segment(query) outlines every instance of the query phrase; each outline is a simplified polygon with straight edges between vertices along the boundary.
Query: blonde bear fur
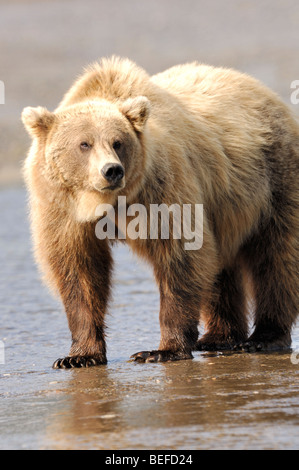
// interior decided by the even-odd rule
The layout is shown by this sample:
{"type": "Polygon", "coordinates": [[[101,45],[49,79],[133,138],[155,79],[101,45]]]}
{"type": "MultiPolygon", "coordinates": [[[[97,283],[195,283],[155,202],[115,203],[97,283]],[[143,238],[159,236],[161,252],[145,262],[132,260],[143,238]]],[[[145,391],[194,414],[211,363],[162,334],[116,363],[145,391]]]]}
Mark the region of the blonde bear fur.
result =
{"type": "Polygon", "coordinates": [[[112,253],[109,241],[97,239],[95,235],[96,207],[102,203],[116,204],[118,195],[126,196],[128,204],[139,203],[148,208],[150,204],[204,204],[203,247],[199,250],[185,251],[183,240],[131,240],[127,240],[134,251],[152,264],[160,292],[160,313],[161,341],[158,350],[140,352],[132,356],[134,360],[147,362],[190,359],[194,350],[240,349],[249,351],[286,349],[291,345],[291,329],[298,314],[299,212],[299,127],[289,110],[276,95],[253,78],[229,69],[211,67],[194,63],[175,67],[152,77],[129,60],[112,57],[90,66],[71,88],[53,114],[44,108],[26,108],[22,116],[24,125],[34,140],[25,164],[25,178],[30,195],[31,219],[36,257],[49,285],[58,292],[64,304],[72,336],[72,346],[68,356],[55,362],[54,368],[81,367],[107,363],[104,321],[111,290],[112,253]],[[251,277],[253,283],[255,330],[248,339],[247,299],[251,277]],[[121,172],[117,184],[107,186],[105,164],[121,172]],[[205,321],[206,334],[198,340],[198,320],[205,321]]]}

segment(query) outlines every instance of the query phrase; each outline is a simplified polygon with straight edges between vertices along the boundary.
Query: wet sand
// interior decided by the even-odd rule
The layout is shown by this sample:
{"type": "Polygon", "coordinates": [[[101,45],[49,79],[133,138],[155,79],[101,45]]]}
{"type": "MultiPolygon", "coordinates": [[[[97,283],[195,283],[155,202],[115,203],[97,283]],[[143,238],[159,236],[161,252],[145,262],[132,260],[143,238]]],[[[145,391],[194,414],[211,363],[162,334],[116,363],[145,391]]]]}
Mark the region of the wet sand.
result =
{"type": "MultiPolygon", "coordinates": [[[[159,342],[159,328],[158,321],[159,299],[151,270],[133,257],[126,247],[117,247],[114,251],[116,261],[114,299],[108,320],[108,365],[84,370],[51,370],[52,361],[68,353],[70,337],[65,316],[60,305],[42,285],[30,252],[30,241],[25,206],[26,196],[24,190],[0,190],[0,206],[2,210],[2,222],[0,230],[0,314],[1,320],[0,339],[5,345],[5,364],[0,366],[0,449],[7,449],[204,449],[299,449],[299,354],[297,364],[291,362],[291,354],[228,354],[196,353],[193,361],[164,364],[135,364],[128,362],[130,355],[140,350],[156,348],[159,342]]],[[[293,332],[293,349],[299,352],[299,324],[293,332]]]]}

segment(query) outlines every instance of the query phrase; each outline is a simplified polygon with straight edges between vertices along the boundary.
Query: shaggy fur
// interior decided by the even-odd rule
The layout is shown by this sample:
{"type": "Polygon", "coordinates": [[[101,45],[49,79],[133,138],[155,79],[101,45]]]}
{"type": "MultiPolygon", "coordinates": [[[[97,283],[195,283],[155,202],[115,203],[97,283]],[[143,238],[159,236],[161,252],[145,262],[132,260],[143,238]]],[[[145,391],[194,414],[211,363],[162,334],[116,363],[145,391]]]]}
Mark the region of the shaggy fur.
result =
{"type": "Polygon", "coordinates": [[[174,67],[151,78],[131,61],[113,58],[92,65],[72,87],[53,114],[43,108],[25,108],[22,121],[33,138],[33,143],[25,164],[25,178],[30,194],[32,227],[36,256],[49,285],[58,291],[65,307],[72,336],[72,347],[68,357],[55,361],[54,367],[78,367],[106,363],[104,323],[110,291],[112,263],[109,242],[98,240],[95,235],[95,209],[99,203],[115,204],[119,195],[126,195],[128,204],[141,203],[148,209],[150,204],[204,204],[204,228],[203,245],[200,250],[186,251],[182,240],[127,240],[133,250],[152,264],[160,292],[161,305],[160,310],[161,340],[158,350],[140,352],[131,357],[139,361],[164,361],[192,358],[192,350],[244,349],[249,351],[287,349],[291,343],[291,330],[298,312],[299,220],[299,127],[288,109],[277,96],[253,78],[229,69],[215,68],[195,63],[174,67]],[[125,171],[125,177],[115,189],[106,188],[101,171],[106,162],[121,163],[125,171]],[[247,306],[248,277],[246,273],[251,274],[255,304],[255,330],[248,339],[247,306]],[[198,341],[198,323],[200,319],[206,323],[207,333],[198,341]]]}

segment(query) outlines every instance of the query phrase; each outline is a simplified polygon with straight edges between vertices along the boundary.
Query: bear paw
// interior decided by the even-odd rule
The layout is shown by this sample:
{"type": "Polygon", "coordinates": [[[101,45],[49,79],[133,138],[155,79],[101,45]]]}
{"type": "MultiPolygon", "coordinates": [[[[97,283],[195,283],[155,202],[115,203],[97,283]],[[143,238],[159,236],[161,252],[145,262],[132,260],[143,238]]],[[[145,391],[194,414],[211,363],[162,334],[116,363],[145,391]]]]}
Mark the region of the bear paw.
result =
{"type": "Polygon", "coordinates": [[[238,344],[233,348],[235,351],[248,352],[246,353],[259,352],[269,352],[282,351],[286,351],[290,350],[290,345],[282,341],[260,341],[249,340],[245,341],[238,344]]]}
{"type": "Polygon", "coordinates": [[[52,367],[54,368],[52,369],[59,369],[82,368],[89,368],[89,367],[101,365],[106,363],[107,362],[103,362],[100,358],[89,356],[66,356],[68,357],[57,359],[54,363],[52,367]]]}
{"type": "Polygon", "coordinates": [[[130,359],[131,362],[149,363],[158,362],[168,362],[181,360],[192,359],[193,357],[191,353],[179,351],[174,352],[169,350],[154,350],[152,351],[143,351],[132,355],[130,359]]]}
{"type": "Polygon", "coordinates": [[[204,339],[202,339],[197,341],[196,346],[196,351],[214,351],[212,352],[221,351],[231,351],[237,343],[229,340],[217,340],[217,339],[209,341],[204,339]]]}
{"type": "Polygon", "coordinates": [[[291,346],[291,337],[290,333],[277,333],[277,331],[270,330],[268,331],[255,331],[247,340],[242,342],[238,342],[234,349],[234,350],[238,351],[247,352],[261,352],[282,351],[286,351],[290,350],[291,346]]]}
{"type": "Polygon", "coordinates": [[[214,351],[212,352],[221,351],[229,351],[233,350],[234,346],[242,341],[242,339],[246,340],[246,335],[242,336],[235,334],[219,334],[212,332],[208,332],[202,336],[197,342],[195,348],[196,351],[214,351]]]}

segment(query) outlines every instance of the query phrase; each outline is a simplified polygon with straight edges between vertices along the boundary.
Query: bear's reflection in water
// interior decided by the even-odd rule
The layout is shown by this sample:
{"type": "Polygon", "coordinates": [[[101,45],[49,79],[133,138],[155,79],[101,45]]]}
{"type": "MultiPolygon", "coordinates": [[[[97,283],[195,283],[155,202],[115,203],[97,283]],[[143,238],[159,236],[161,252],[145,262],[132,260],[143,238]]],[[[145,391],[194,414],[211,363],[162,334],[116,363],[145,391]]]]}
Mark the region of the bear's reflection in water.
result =
{"type": "MultiPolygon", "coordinates": [[[[268,448],[291,449],[298,448],[299,356],[294,355],[292,364],[290,353],[252,354],[237,353],[229,355],[196,352],[194,360],[161,364],[136,364],[127,362],[131,354],[139,348],[159,345],[159,297],[152,273],[145,265],[132,259],[130,252],[124,245],[113,247],[116,264],[114,274],[114,300],[108,318],[107,340],[109,359],[108,365],[89,369],[58,371],[51,369],[53,354],[62,354],[69,342],[65,316],[60,305],[53,301],[46,289],[42,289],[30,252],[30,240],[25,207],[26,196],[23,190],[0,191],[0,203],[2,210],[2,223],[0,227],[0,257],[1,273],[0,294],[1,316],[1,338],[5,345],[5,364],[0,366],[0,448],[91,449],[159,449],[268,448]]],[[[299,329],[298,324],[293,333],[293,348],[299,352],[299,329]]]]}
{"type": "Polygon", "coordinates": [[[206,353],[196,357],[194,361],[148,365],[119,363],[88,370],[73,370],[63,399],[66,403],[65,411],[58,414],[54,413],[49,423],[45,437],[45,445],[56,448],[75,448],[118,449],[159,449],[275,448],[293,447],[285,430],[298,437],[298,399],[298,380],[296,387],[293,374],[298,374],[298,366],[291,363],[289,354],[222,354],[218,355],[206,353]]]}

